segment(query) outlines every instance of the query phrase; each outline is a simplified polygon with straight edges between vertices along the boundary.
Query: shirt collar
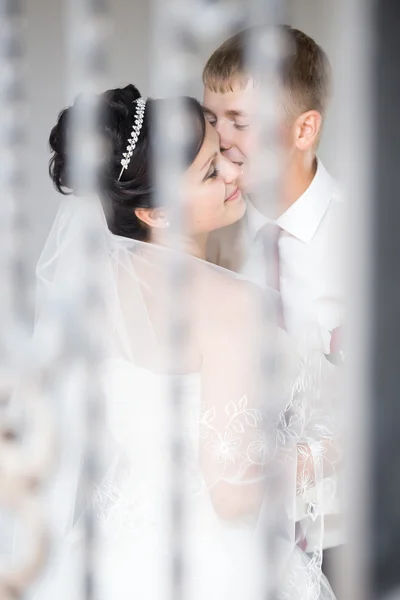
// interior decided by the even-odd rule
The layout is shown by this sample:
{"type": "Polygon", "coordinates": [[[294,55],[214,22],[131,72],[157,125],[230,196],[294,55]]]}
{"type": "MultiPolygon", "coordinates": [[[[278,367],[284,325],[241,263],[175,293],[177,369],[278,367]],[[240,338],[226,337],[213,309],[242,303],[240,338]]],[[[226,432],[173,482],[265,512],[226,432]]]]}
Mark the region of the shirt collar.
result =
{"type": "MultiPolygon", "coordinates": [[[[310,242],[318,228],[328,207],[335,188],[335,181],[329,174],[320,160],[318,160],[316,173],[311,183],[304,193],[274,222],[283,230],[306,243],[310,242]]],[[[250,236],[253,240],[260,229],[271,220],[258,211],[248,198],[247,207],[247,219],[250,236]]]]}
{"type": "Polygon", "coordinates": [[[248,230],[251,241],[253,242],[261,228],[265,225],[270,222],[270,219],[261,213],[254,205],[251,201],[247,195],[246,199],[246,203],[247,207],[246,211],[246,215],[248,230]]]}

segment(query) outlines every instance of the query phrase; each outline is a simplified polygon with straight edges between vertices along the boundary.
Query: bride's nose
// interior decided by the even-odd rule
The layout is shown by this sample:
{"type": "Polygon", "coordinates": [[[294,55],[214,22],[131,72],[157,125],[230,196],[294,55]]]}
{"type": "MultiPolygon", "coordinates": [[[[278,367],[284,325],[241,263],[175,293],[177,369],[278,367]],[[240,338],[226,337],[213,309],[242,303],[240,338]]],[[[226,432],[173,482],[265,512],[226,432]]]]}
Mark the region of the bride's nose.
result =
{"type": "Polygon", "coordinates": [[[241,168],[236,164],[232,162],[227,158],[221,154],[220,159],[220,171],[224,179],[225,183],[229,184],[235,182],[240,177],[241,173],[241,168]]]}

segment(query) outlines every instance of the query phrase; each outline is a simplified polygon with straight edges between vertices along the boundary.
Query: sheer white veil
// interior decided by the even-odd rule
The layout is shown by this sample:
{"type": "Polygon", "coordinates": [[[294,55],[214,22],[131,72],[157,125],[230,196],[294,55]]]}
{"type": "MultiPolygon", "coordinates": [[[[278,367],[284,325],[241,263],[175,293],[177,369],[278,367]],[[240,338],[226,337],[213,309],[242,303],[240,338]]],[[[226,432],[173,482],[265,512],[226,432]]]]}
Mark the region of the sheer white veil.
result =
{"type": "MultiPolygon", "coordinates": [[[[138,557],[126,536],[130,526],[134,540],[142,544],[145,566],[118,571],[121,589],[137,591],[127,580],[128,572],[132,580],[152,568],[164,584],[168,578],[170,527],[170,498],[178,498],[184,510],[186,529],[183,543],[188,575],[188,598],[221,598],[229,590],[230,598],[261,598],[261,589],[267,585],[280,599],[333,598],[332,592],[321,576],[321,545],[310,557],[300,548],[307,535],[307,522],[318,527],[322,545],[324,509],[334,496],[332,474],[338,457],[334,443],[339,433],[332,409],[337,399],[335,369],[319,354],[300,355],[295,344],[271,322],[265,330],[260,325],[260,305],[276,303],[276,292],[260,292],[240,276],[200,260],[151,244],[117,236],[110,233],[100,200],[68,197],[63,201],[37,266],[38,290],[35,341],[42,347],[53,342],[47,338],[49,314],[73,323],[68,357],[96,331],[99,353],[98,384],[104,398],[102,464],[95,475],[90,493],[85,468],[85,394],[88,388],[82,386],[82,363],[73,360],[59,406],[60,444],[59,468],[49,494],[49,511],[57,530],[55,565],[60,564],[72,552],[70,542],[85,510],[94,511],[104,544],[123,548],[122,554],[138,557]],[[101,310],[80,305],[82,292],[92,280],[90,269],[94,268],[97,294],[101,296],[101,310]],[[313,490],[300,535],[296,523],[296,500],[306,495],[313,490]],[[177,446],[182,473],[179,490],[170,479],[177,446]],[[170,329],[168,310],[186,314],[177,330],[170,329]],[[96,242],[89,261],[83,261],[88,237],[96,242]],[[182,302],[171,306],[171,281],[178,289],[174,302],[182,302]],[[82,496],[82,482],[84,478],[86,493],[82,496]],[[270,336],[265,352],[265,334],[270,336]]],[[[67,597],[71,592],[71,569],[62,579],[50,567],[48,581],[39,586],[36,598],[67,597]]],[[[164,598],[159,590],[147,585],[143,599],[152,600],[164,598]]],[[[107,565],[121,563],[107,555],[107,565]]]]}

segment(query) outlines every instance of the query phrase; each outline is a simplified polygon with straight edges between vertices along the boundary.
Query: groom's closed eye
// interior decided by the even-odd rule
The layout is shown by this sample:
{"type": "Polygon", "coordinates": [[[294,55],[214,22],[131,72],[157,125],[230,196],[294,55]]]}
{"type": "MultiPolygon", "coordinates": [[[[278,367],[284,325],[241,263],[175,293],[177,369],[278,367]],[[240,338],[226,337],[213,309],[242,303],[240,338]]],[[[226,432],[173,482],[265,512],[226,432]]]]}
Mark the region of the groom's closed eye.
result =
{"type": "Polygon", "coordinates": [[[237,130],[244,130],[249,127],[248,121],[248,117],[244,112],[236,110],[230,110],[226,111],[226,117],[232,121],[234,126],[237,130]]]}
{"type": "Polygon", "coordinates": [[[249,125],[248,124],[244,124],[236,123],[235,121],[234,126],[237,130],[242,131],[248,128],[249,125]]]}
{"type": "Polygon", "coordinates": [[[203,111],[206,118],[209,123],[214,127],[217,121],[217,117],[215,113],[214,113],[209,109],[203,106],[203,111]]]}

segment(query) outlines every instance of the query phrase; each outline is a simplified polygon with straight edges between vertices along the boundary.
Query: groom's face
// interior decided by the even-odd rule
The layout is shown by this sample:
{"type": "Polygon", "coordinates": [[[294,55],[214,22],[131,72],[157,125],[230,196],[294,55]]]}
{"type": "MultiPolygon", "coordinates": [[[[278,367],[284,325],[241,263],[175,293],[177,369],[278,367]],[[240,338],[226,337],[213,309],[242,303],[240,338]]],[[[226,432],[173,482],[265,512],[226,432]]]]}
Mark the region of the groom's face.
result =
{"type": "MultiPolygon", "coordinates": [[[[250,164],[257,152],[257,129],[254,125],[254,116],[257,99],[257,93],[254,88],[254,84],[251,79],[244,89],[239,82],[232,84],[232,91],[216,92],[205,87],[203,104],[206,116],[209,121],[219,133],[222,153],[234,163],[239,165],[244,171],[240,182],[242,189],[246,192],[251,192],[252,187],[250,164]]],[[[291,132],[284,124],[283,115],[279,126],[281,141],[286,149],[292,145],[291,132]]]]}
{"type": "Polygon", "coordinates": [[[252,106],[254,101],[254,86],[250,82],[244,90],[239,83],[232,86],[234,91],[215,92],[205,87],[204,96],[204,109],[207,118],[220,135],[221,150],[226,157],[243,169],[243,175],[241,181],[242,188],[247,192],[249,185],[248,160],[254,148],[254,129],[251,125],[252,106]]]}

